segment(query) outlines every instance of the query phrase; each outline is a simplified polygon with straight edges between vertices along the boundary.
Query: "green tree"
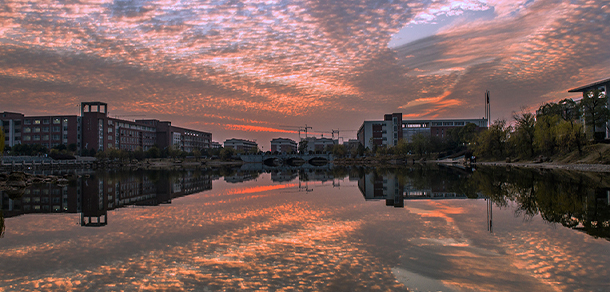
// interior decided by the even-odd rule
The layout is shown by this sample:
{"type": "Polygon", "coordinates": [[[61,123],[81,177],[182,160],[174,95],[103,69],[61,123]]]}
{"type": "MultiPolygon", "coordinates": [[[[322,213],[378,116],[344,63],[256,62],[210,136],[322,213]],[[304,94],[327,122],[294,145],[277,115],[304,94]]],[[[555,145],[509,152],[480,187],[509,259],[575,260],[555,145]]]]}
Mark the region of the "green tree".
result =
{"type": "Polygon", "coordinates": [[[534,156],[535,150],[534,144],[535,128],[536,121],[534,114],[523,111],[519,114],[513,112],[513,117],[515,120],[514,132],[510,136],[510,143],[518,156],[522,156],[526,158],[534,156]]]}
{"type": "Polygon", "coordinates": [[[560,150],[564,152],[569,152],[577,149],[580,155],[582,152],[582,146],[586,143],[582,125],[580,123],[576,123],[572,121],[562,121],[554,127],[555,132],[554,134],[556,141],[557,145],[560,150]]]}
{"type": "Polygon", "coordinates": [[[584,93],[581,105],[583,111],[588,132],[592,134],[592,137],[596,140],[600,140],[604,138],[605,127],[610,115],[610,111],[607,107],[607,95],[597,89],[584,93]],[[603,129],[603,132],[596,132],[603,129]]]}
{"type": "Polygon", "coordinates": [[[551,155],[555,153],[556,143],[556,138],[555,136],[556,132],[555,128],[559,122],[559,116],[555,115],[547,115],[539,117],[535,125],[534,144],[535,148],[541,153],[547,155],[551,155]]]}
{"type": "Polygon", "coordinates": [[[224,148],[221,150],[219,155],[221,159],[227,161],[231,159],[232,157],[236,152],[233,148],[229,147],[228,148],[224,148]]]}
{"type": "Polygon", "coordinates": [[[332,154],[338,157],[343,157],[348,153],[347,148],[343,145],[342,145],[337,144],[332,147],[332,154]]]}
{"type": "Polygon", "coordinates": [[[161,151],[155,144],[154,146],[150,148],[146,151],[145,156],[148,158],[157,158],[161,157],[161,151]]]}
{"type": "Polygon", "coordinates": [[[420,157],[428,153],[428,150],[430,146],[430,136],[419,133],[414,135],[413,135],[411,139],[412,140],[411,144],[411,148],[420,157]]]}
{"type": "Polygon", "coordinates": [[[507,125],[505,120],[496,120],[487,130],[482,132],[478,135],[474,149],[474,153],[476,156],[493,158],[500,159],[507,155],[506,146],[511,127],[507,125]]]}

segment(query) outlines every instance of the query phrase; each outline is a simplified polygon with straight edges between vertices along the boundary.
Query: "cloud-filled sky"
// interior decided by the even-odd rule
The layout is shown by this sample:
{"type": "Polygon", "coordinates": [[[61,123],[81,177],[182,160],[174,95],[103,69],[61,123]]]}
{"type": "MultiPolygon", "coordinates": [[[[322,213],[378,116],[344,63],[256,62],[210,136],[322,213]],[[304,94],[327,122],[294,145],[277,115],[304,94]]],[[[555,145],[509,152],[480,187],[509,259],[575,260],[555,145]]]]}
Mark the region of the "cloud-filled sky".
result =
{"type": "Polygon", "coordinates": [[[176,125],[212,132],[215,142],[233,137],[255,139],[267,150],[271,137],[299,138],[290,126],[311,126],[313,132],[330,136],[331,129],[341,129],[341,138],[354,138],[363,120],[382,119],[384,113],[402,112],[405,118],[478,118],[484,115],[483,95],[486,90],[491,91],[491,119],[506,118],[523,107],[534,110],[542,103],[576,96],[566,93],[568,89],[610,77],[610,5],[607,1],[509,0],[418,1],[406,0],[271,0],[267,1],[205,0],[198,1],[92,0],[33,1],[5,0],[0,3],[0,110],[36,114],[77,114],[80,101],[103,101],[108,103],[111,116],[127,116],[170,120],[176,125]]]}

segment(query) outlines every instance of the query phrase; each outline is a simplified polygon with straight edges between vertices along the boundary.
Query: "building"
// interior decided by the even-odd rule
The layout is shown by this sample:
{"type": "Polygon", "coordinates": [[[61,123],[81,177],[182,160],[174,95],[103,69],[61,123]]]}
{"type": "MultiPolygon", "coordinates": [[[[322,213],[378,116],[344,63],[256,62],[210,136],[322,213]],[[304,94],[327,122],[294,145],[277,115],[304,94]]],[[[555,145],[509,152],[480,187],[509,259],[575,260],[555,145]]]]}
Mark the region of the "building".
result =
{"type": "Polygon", "coordinates": [[[364,146],[371,149],[375,146],[396,146],[399,140],[404,139],[409,143],[414,135],[421,134],[435,136],[444,138],[450,129],[458,127],[462,127],[470,123],[476,124],[477,130],[487,129],[488,119],[453,119],[431,120],[402,120],[402,113],[395,113],[393,114],[386,114],[383,121],[364,121],[357,133],[358,141],[364,146]]]}
{"type": "Polygon", "coordinates": [[[213,149],[218,149],[222,147],[221,143],[213,141],[211,141],[210,144],[210,148],[213,149]]]}
{"type": "Polygon", "coordinates": [[[233,138],[225,141],[224,142],[224,148],[232,148],[237,151],[242,152],[251,152],[258,151],[258,144],[254,141],[233,138]]]}
{"type": "Polygon", "coordinates": [[[102,102],[81,102],[81,116],[69,115],[39,116],[25,116],[20,113],[5,112],[0,114],[0,119],[4,128],[6,145],[12,146],[19,144],[38,144],[50,148],[63,144],[67,146],[71,144],[77,145],[77,150],[88,150],[103,151],[111,148],[132,151],[140,148],[145,151],[156,145],[162,149],[173,145],[183,151],[190,152],[196,149],[209,148],[212,137],[211,133],[172,126],[170,121],[146,120],[132,121],[109,117],[107,104],[102,102]]]}
{"type": "Polygon", "coordinates": [[[211,133],[188,129],[174,126],[172,126],[170,121],[161,121],[154,119],[150,119],[146,120],[136,120],[136,122],[152,126],[156,128],[156,144],[162,149],[170,146],[183,151],[190,152],[194,150],[206,149],[211,148],[211,143],[212,135],[211,133]]]}
{"type": "Polygon", "coordinates": [[[81,148],[82,138],[80,124],[80,117],[73,115],[41,116],[25,116],[21,113],[3,112],[0,116],[5,135],[5,145],[12,147],[18,144],[39,144],[48,148],[51,148],[62,144],[66,146],[72,144],[76,145],[78,150],[81,148]]]}
{"type": "Polygon", "coordinates": [[[297,144],[294,140],[286,138],[276,138],[271,140],[271,152],[279,152],[286,153],[297,152],[297,144]]]}
{"type": "Polygon", "coordinates": [[[320,138],[312,137],[308,137],[306,138],[302,138],[300,143],[307,143],[306,146],[305,151],[310,152],[324,152],[328,150],[330,146],[331,147],[337,144],[338,144],[338,140],[334,140],[330,138],[326,138],[322,137],[320,138]]]}
{"type": "Polygon", "coordinates": [[[342,144],[347,148],[347,150],[357,149],[359,145],[361,145],[360,141],[357,139],[350,139],[342,144]]]}
{"type": "MultiPolygon", "coordinates": [[[[603,80],[599,81],[572,89],[567,92],[581,92],[584,98],[589,91],[595,90],[599,90],[602,95],[607,96],[608,90],[610,87],[610,78],[603,80]]],[[[605,127],[596,127],[595,130],[596,135],[603,135],[605,139],[610,139],[610,120],[606,122],[605,127]]],[[[605,107],[610,107],[610,100],[609,98],[605,107]]]]}
{"type": "Polygon", "coordinates": [[[450,129],[458,127],[462,127],[470,123],[475,124],[477,128],[476,130],[486,129],[488,120],[486,119],[444,119],[440,120],[411,120],[403,121],[402,129],[403,135],[407,142],[411,141],[413,136],[420,133],[435,136],[442,138],[446,137],[450,129]]]}
{"type": "Polygon", "coordinates": [[[364,121],[357,134],[357,138],[362,145],[371,149],[375,146],[396,146],[399,140],[403,138],[403,133],[401,128],[402,122],[402,113],[384,114],[384,121],[364,121]]]}

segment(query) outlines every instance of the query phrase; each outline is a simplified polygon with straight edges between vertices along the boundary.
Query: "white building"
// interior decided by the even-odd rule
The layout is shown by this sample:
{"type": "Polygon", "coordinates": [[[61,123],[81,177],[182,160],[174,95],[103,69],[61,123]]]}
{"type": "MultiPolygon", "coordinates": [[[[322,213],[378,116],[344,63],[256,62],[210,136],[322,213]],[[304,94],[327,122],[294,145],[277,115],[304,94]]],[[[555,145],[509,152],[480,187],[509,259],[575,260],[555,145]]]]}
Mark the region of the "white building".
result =
{"type": "Polygon", "coordinates": [[[236,151],[245,152],[250,152],[257,151],[258,149],[258,145],[255,141],[251,141],[249,140],[232,138],[225,141],[224,142],[224,148],[232,148],[236,150],[236,151]]]}
{"type": "Polygon", "coordinates": [[[324,152],[331,146],[338,144],[338,140],[334,140],[330,138],[324,138],[308,137],[306,138],[302,138],[300,143],[307,143],[307,146],[306,151],[308,152],[310,151],[315,152],[317,151],[324,152]]]}
{"type": "Polygon", "coordinates": [[[271,140],[271,152],[280,152],[284,153],[297,152],[297,144],[294,140],[286,138],[276,138],[271,140]]]}

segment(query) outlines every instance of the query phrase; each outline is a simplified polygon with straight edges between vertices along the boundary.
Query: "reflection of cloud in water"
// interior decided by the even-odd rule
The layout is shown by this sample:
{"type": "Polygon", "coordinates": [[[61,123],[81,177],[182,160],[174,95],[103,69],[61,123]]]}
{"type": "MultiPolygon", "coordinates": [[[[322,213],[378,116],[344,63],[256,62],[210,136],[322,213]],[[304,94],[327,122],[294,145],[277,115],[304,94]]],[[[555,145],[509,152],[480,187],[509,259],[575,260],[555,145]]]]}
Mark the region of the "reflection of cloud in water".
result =
{"type": "MultiPolygon", "coordinates": [[[[68,290],[99,289],[133,290],[200,289],[205,286],[212,290],[223,289],[239,289],[258,290],[271,287],[302,290],[343,289],[347,283],[356,290],[400,290],[405,288],[394,279],[388,267],[369,255],[366,251],[353,244],[349,237],[363,223],[359,221],[326,219],[325,213],[289,204],[258,210],[247,211],[242,215],[226,213],[217,221],[251,221],[249,225],[243,225],[209,237],[166,249],[158,249],[137,253],[122,259],[81,270],[61,270],[39,277],[16,278],[2,280],[2,286],[17,290],[28,289],[68,290]],[[260,216],[265,216],[268,220],[256,220],[260,216]]],[[[221,214],[206,214],[207,217],[221,214]]],[[[167,220],[151,221],[160,223],[167,220]]]]}

